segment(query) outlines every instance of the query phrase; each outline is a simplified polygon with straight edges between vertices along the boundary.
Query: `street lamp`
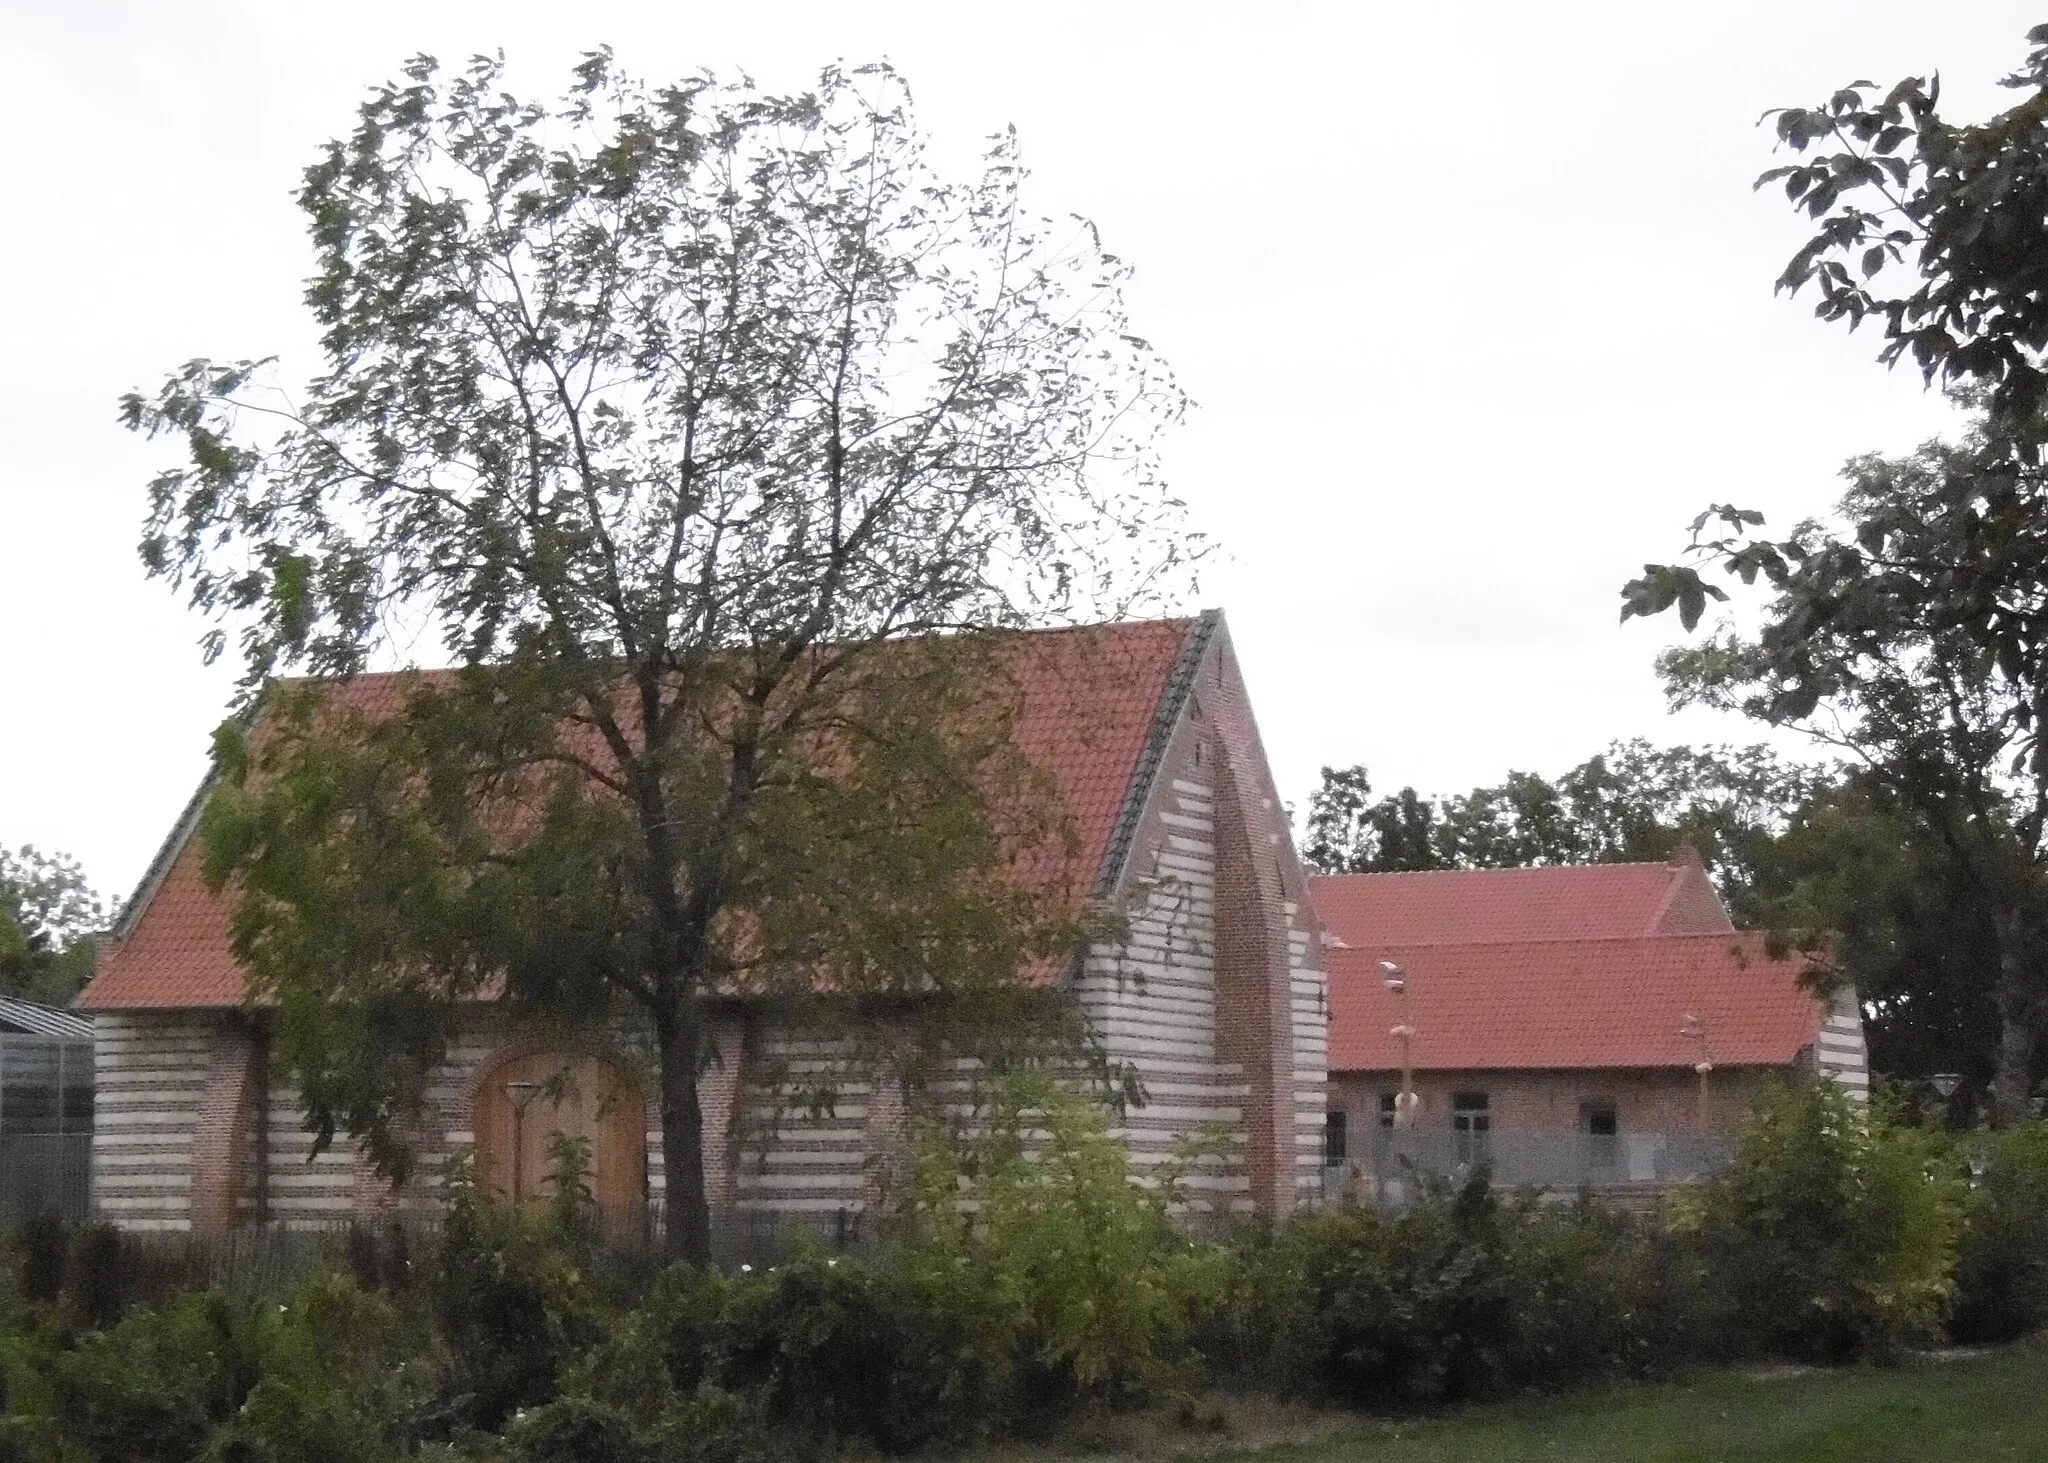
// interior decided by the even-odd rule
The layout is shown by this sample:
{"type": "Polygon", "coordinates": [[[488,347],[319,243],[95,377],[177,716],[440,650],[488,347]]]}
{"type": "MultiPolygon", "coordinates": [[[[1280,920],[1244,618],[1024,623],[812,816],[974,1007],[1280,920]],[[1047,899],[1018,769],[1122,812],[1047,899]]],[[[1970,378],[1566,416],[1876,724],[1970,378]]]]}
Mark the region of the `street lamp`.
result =
{"type": "Polygon", "coordinates": [[[540,1084],[530,1081],[507,1081],[503,1087],[512,1106],[513,1118],[512,1173],[511,1200],[516,1207],[523,1199],[523,1126],[526,1109],[540,1090],[540,1084]]]}
{"type": "Polygon", "coordinates": [[[1413,1084],[1412,1043],[1416,1030],[1409,1017],[1405,968],[1395,962],[1382,960],[1379,967],[1386,989],[1395,998],[1400,1019],[1390,1030],[1390,1035],[1398,1042],[1401,1053],[1402,1077],[1401,1089],[1397,1097],[1394,1124],[1397,1128],[1412,1128],[1420,1101],[1413,1084]]]}
{"type": "Polygon", "coordinates": [[[1708,1053],[1706,1024],[1697,1014],[1687,1013],[1678,1032],[1682,1037],[1698,1044],[1699,1057],[1693,1066],[1699,1080],[1697,1128],[1703,1134],[1711,1131],[1709,1089],[1709,1082],[1713,1067],[1708,1053]]]}

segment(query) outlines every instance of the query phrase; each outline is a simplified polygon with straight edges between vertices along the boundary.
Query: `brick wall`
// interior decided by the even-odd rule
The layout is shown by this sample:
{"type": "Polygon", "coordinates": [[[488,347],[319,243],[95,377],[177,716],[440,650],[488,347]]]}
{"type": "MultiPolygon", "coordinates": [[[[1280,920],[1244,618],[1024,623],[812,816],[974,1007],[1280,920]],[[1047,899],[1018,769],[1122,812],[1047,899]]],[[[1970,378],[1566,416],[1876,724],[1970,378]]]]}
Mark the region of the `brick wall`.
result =
{"type": "MultiPolygon", "coordinates": [[[[1596,1105],[1612,1108],[1622,1131],[1691,1133],[1699,1130],[1699,1079],[1689,1068],[1549,1072],[1513,1071],[1424,1072],[1416,1074],[1415,1087],[1423,1102],[1417,1127],[1427,1130],[1450,1131],[1453,1094],[1464,1092],[1486,1092],[1490,1122],[1495,1131],[1558,1133],[1582,1131],[1584,1109],[1596,1105]]],[[[1708,1084],[1709,1130],[1727,1135],[1741,1130],[1763,1083],[1789,1074],[1773,1070],[1729,1068],[1712,1072],[1708,1084]]],[[[1399,1091],[1399,1072],[1343,1072],[1331,1074],[1329,1110],[1346,1112],[1349,1133],[1362,1136],[1376,1127],[1381,1096],[1399,1091]]]]}

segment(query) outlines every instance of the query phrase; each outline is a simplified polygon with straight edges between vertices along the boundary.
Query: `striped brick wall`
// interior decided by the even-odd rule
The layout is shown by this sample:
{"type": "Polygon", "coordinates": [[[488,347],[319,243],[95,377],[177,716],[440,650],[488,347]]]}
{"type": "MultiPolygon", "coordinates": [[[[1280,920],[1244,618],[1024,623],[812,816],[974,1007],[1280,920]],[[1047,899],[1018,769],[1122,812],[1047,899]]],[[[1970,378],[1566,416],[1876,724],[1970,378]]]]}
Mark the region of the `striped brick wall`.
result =
{"type": "MultiPolygon", "coordinates": [[[[1327,997],[1317,925],[1225,631],[1208,618],[1170,694],[1148,763],[1144,802],[1132,808],[1107,893],[1127,922],[1121,940],[1087,950],[1067,986],[1109,1059],[1132,1073],[1143,1096],[1116,1120],[1140,1182],[1154,1182],[1173,1164],[1191,1208],[1284,1210],[1318,1195],[1327,1077],[1327,997]]],[[[101,1013],[97,1051],[101,1117],[94,1140],[99,1202],[107,1216],[129,1227],[181,1228],[230,1216],[304,1226],[389,1206],[434,1206],[444,1161],[477,1141],[471,1106],[494,1064],[548,1040],[480,1007],[462,1020],[444,1059],[423,1080],[414,1181],[394,1195],[345,1138],[315,1157],[297,1096],[280,1080],[263,1090],[248,1026],[236,1012],[101,1013]],[[259,1155],[269,1179],[260,1197],[252,1188],[259,1155]],[[220,1180],[193,1186],[195,1161],[220,1180]]],[[[799,1213],[862,1209],[886,1194],[883,1157],[900,1152],[906,1118],[902,1092],[866,1069],[852,1041],[834,1032],[731,1008],[710,1017],[718,1056],[700,1078],[708,1195],[714,1204],[799,1213]]],[[[658,1200],[665,1190],[655,1069],[645,1032],[623,1020],[559,1040],[641,1075],[647,1095],[648,1192],[658,1200]]],[[[963,1070],[951,1100],[964,1117],[969,1083],[963,1070]]]]}
{"type": "Polygon", "coordinates": [[[1860,1102],[1868,1100],[1870,1089],[1868,1059],[1859,996],[1853,986],[1844,986],[1837,994],[1824,1015],[1815,1048],[1815,1061],[1820,1074],[1839,1083],[1851,1097],[1860,1102]]]}
{"type": "Polygon", "coordinates": [[[93,1139],[94,1197],[98,1211],[114,1223],[129,1229],[186,1229],[191,1223],[192,1141],[206,1094],[217,1036],[226,1023],[226,1014],[207,1010],[99,1014],[95,1018],[95,1129],[93,1139]]]}

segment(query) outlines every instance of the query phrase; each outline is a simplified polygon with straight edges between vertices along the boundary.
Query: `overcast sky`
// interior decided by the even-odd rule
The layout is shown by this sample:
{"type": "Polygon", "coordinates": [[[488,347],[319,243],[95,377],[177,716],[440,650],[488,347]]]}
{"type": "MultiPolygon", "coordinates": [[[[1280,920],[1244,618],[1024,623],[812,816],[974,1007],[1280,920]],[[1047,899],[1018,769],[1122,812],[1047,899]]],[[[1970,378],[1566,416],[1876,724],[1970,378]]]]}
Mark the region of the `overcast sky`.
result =
{"type": "Polygon", "coordinates": [[[1770,292],[1801,231],[1780,198],[1748,186],[1772,160],[1764,108],[1819,99],[1839,83],[1940,70],[1948,110],[1973,117],[2010,102],[1992,83],[2018,63],[2032,12],[2001,0],[1753,3],[1056,4],[609,4],[0,0],[4,338],[0,359],[0,842],[71,850],[106,890],[125,895],[200,777],[233,672],[199,663],[201,623],[141,572],[134,550],[148,473],[168,455],[119,431],[114,402],[189,357],[282,354],[287,371],[313,363],[300,289],[311,259],[290,190],[320,141],[349,127],[360,91],[421,50],[449,59],[502,47],[523,90],[553,96],[580,51],[608,42],[628,69],[657,81],[709,66],[794,88],[832,59],[895,61],[944,153],[964,157],[1004,123],[1020,129],[1039,210],[1088,214],[1137,270],[1134,313],[1200,405],[1167,449],[1172,480],[1220,548],[1198,600],[1227,610],[1284,796],[1304,801],[1321,763],[1366,762],[1378,786],[1458,791],[1517,767],[1557,772],[1616,738],[1749,739],[1740,723],[1666,715],[1650,663],[1675,626],[1616,626],[1617,588],[1647,558],[1670,557],[1700,506],[1731,498],[1787,523],[1828,507],[1847,455],[1911,448],[1950,420],[1912,374],[1874,365],[1875,339],[1849,336],[1770,292]]]}

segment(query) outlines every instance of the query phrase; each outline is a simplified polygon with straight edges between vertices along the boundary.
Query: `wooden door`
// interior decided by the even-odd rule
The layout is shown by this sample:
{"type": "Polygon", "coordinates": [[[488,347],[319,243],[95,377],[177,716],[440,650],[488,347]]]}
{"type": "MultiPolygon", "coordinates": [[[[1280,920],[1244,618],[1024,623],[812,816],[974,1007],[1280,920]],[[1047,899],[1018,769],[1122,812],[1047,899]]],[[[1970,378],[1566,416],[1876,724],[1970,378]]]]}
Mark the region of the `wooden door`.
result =
{"type": "Polygon", "coordinates": [[[636,1212],[644,1202],[646,1153],[645,1106],[638,1084],[616,1065],[588,1055],[541,1052],[501,1062],[486,1075],[477,1093],[475,1123],[480,1180],[499,1195],[526,1204],[545,1202],[554,1194],[553,1140],[559,1132],[588,1139],[591,1165],[585,1180],[596,1203],[613,1217],[636,1212]]]}

